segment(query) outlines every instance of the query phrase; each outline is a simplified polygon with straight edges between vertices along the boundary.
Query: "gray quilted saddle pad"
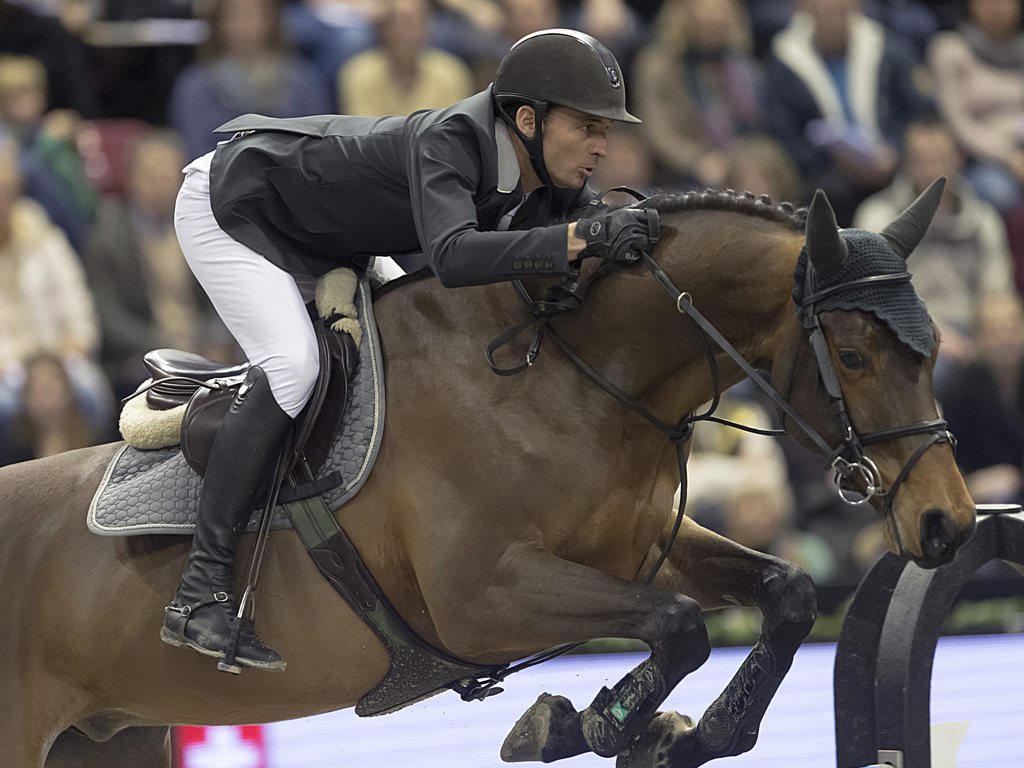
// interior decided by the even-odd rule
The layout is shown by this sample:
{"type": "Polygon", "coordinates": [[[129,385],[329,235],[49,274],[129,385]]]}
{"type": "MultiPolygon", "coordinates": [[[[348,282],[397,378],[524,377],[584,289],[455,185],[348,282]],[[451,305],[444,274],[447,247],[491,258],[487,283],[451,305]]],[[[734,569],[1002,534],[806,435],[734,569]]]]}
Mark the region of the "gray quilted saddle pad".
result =
{"type": "MultiPolygon", "coordinates": [[[[89,507],[87,521],[90,531],[103,536],[124,536],[146,534],[186,534],[192,532],[199,496],[201,479],[186,462],[178,447],[150,450],[140,450],[126,445],[113,458],[89,507]]],[[[382,356],[367,281],[361,280],[356,294],[355,304],[363,331],[358,365],[352,375],[344,417],[324,465],[317,474],[317,480],[339,473],[340,484],[322,493],[331,510],[339,507],[355,495],[368,477],[379,448],[384,423],[384,390],[382,356]]],[[[281,506],[274,511],[273,528],[284,528],[292,526],[281,506]]],[[[248,530],[258,528],[260,515],[257,511],[248,530]]]]}

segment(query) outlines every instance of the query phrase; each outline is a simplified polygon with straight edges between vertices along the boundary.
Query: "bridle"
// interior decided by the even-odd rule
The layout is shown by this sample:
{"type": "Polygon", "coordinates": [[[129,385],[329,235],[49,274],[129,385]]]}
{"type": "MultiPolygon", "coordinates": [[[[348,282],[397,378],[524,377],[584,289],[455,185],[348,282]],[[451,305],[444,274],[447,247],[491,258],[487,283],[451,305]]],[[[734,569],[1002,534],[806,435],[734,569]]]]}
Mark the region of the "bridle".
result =
{"type": "MultiPolygon", "coordinates": [[[[955,447],[956,442],[944,419],[936,419],[863,433],[854,429],[821,325],[818,306],[822,299],[867,286],[896,285],[910,281],[910,273],[883,274],[852,280],[812,292],[813,268],[806,270],[805,297],[800,304],[819,377],[830,400],[829,407],[842,438],[837,447],[827,442],[694,306],[690,294],[679,290],[660,266],[645,252],[640,261],[671,297],[677,309],[696,325],[712,376],[714,398],[705,412],[686,416],[675,425],[665,422],[587,365],[550,324],[550,318],[581,305],[587,286],[597,279],[629,267],[605,264],[582,282],[572,276],[566,283],[553,287],[545,301],[534,301],[519,281],[514,281],[515,290],[534,316],[500,336],[487,348],[486,357],[493,371],[501,375],[513,375],[531,366],[538,355],[542,338],[550,338],[561,351],[588,379],[666,434],[678,449],[681,480],[685,470],[684,447],[697,421],[709,420],[756,433],[780,436],[787,433],[783,430],[759,430],[714,416],[721,397],[717,363],[712,343],[724,352],[769,399],[792,424],[801,430],[826,458],[826,468],[832,470],[839,495],[848,504],[861,506],[875,497],[883,498],[882,520],[890,520],[900,554],[905,553],[892,505],[899,489],[930,446],[945,442],[955,447]],[[915,435],[928,435],[899,471],[891,486],[885,489],[879,469],[863,449],[915,435]],[[493,353],[531,325],[536,330],[524,363],[506,370],[495,365],[493,353]]],[[[655,573],[667,554],[667,547],[651,574],[655,573]]],[[[787,396],[793,382],[792,374],[787,385],[787,396]]],[[[679,515],[671,537],[678,531],[679,515]]]]}
{"type": "MultiPolygon", "coordinates": [[[[828,458],[827,466],[835,471],[835,480],[838,492],[845,502],[854,505],[866,504],[874,495],[883,498],[882,518],[887,520],[894,515],[893,505],[896,494],[913,469],[930,447],[944,441],[955,449],[956,441],[944,419],[925,421],[859,434],[853,427],[820,321],[821,310],[817,307],[824,298],[867,287],[902,284],[910,281],[911,273],[905,272],[875,275],[847,281],[813,292],[814,268],[808,263],[805,274],[804,295],[800,303],[803,314],[803,325],[809,336],[809,345],[814,355],[819,377],[830,400],[830,410],[836,419],[842,439],[840,445],[830,451],[827,443],[815,432],[797,424],[816,444],[828,458]],[[866,454],[863,448],[897,440],[905,437],[924,434],[928,436],[917,448],[903,466],[890,487],[886,490],[876,464],[866,454]],[[843,484],[860,479],[864,487],[863,497],[857,501],[848,494],[852,490],[843,484]]],[[[901,555],[905,552],[896,521],[891,519],[892,530],[901,555]]]]}

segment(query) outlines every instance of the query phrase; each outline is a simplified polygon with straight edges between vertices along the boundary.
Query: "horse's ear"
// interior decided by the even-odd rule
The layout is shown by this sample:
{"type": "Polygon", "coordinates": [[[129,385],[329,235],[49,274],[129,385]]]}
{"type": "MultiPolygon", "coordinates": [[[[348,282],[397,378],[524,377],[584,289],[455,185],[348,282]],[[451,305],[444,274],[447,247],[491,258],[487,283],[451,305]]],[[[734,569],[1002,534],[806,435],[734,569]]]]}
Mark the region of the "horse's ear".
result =
{"type": "Polygon", "coordinates": [[[942,196],[946,179],[943,175],[937,179],[895,220],[880,233],[890,244],[896,253],[906,260],[923,237],[936,211],[942,196]]]}
{"type": "Polygon", "coordinates": [[[835,214],[824,192],[819,188],[815,194],[808,211],[808,217],[806,225],[806,241],[808,257],[816,272],[820,277],[825,277],[839,270],[845,263],[849,254],[847,245],[840,236],[835,214]]]}

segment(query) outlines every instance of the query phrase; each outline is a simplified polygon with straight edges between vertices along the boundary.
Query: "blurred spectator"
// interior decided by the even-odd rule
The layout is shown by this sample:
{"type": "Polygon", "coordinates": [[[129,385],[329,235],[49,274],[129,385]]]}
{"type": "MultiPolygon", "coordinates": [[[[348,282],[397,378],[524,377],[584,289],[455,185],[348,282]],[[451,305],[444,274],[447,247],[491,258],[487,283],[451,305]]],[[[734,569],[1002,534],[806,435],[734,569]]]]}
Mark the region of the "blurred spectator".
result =
{"type": "Polygon", "coordinates": [[[21,182],[16,155],[12,147],[0,148],[0,423],[7,423],[18,408],[18,397],[25,380],[24,363],[39,352],[47,352],[59,357],[70,377],[77,397],[94,428],[106,431],[113,422],[113,406],[109,384],[93,358],[100,340],[93,299],[87,286],[81,263],[61,231],[51,223],[40,205],[21,194],[21,182]]]}
{"type": "Polygon", "coordinates": [[[748,135],[738,138],[729,152],[728,163],[726,171],[725,186],[738,192],[750,192],[758,196],[766,195],[775,202],[789,202],[800,206],[804,201],[800,175],[793,160],[779,142],[767,135],[748,135]]]}
{"type": "Polygon", "coordinates": [[[1015,282],[1018,292],[1024,295],[1024,201],[1008,211],[1005,215],[1010,250],[1014,264],[1015,282]]]}
{"type": "Polygon", "coordinates": [[[347,62],[338,73],[338,99],[341,113],[371,116],[406,115],[418,109],[441,108],[472,95],[472,75],[467,65],[458,57],[428,45],[431,30],[432,10],[429,0],[382,0],[383,14],[378,25],[379,46],[359,54],[347,62]]]}
{"type": "Polygon", "coordinates": [[[287,48],[281,30],[281,18],[278,0],[212,0],[209,38],[200,48],[198,61],[183,71],[174,85],[169,104],[169,123],[185,137],[188,156],[197,157],[215,149],[217,141],[226,138],[212,133],[218,126],[239,115],[252,112],[274,117],[290,117],[333,112],[332,98],[311,66],[287,48]]]}
{"type": "Polygon", "coordinates": [[[994,208],[977,197],[962,177],[963,158],[949,127],[939,119],[923,119],[911,124],[906,134],[900,171],[889,187],[866,200],[857,210],[854,221],[856,227],[878,232],[893,221],[940,175],[948,179],[938,210],[922,240],[910,259],[914,285],[941,333],[941,348],[935,372],[936,395],[942,402],[951,376],[958,374],[973,356],[972,327],[981,305],[994,295],[1014,291],[1013,270],[1004,221],[994,208]]]}
{"type": "Polygon", "coordinates": [[[861,0],[802,0],[801,11],[794,14],[788,27],[773,38],[766,64],[767,82],[766,108],[773,133],[791,154],[800,169],[808,194],[818,187],[827,193],[841,226],[849,226],[856,206],[867,196],[888,184],[896,167],[897,155],[907,123],[927,107],[929,102],[916,88],[913,79],[915,57],[910,45],[861,12],[861,0]]]}
{"type": "Polygon", "coordinates": [[[625,0],[582,0],[570,6],[570,10],[565,19],[564,26],[584,32],[598,39],[612,51],[623,70],[623,76],[626,81],[632,82],[632,62],[639,47],[646,42],[647,31],[642,18],[625,0]]]}
{"type": "Polygon", "coordinates": [[[284,5],[282,18],[288,39],[294,42],[297,52],[312,63],[326,92],[333,93],[336,87],[336,80],[339,69],[353,56],[372,47],[376,43],[374,26],[379,14],[379,0],[295,0],[284,5]]]}
{"type": "Polygon", "coordinates": [[[63,5],[87,5],[94,18],[83,25],[82,36],[89,45],[93,69],[93,77],[100,101],[100,118],[113,119],[130,118],[158,124],[166,122],[169,95],[178,76],[194,59],[196,45],[206,37],[206,22],[195,17],[194,8],[201,9],[208,0],[58,0],[63,5]],[[145,86],[124,87],[128,82],[145,86]]]}
{"type": "Polygon", "coordinates": [[[76,249],[80,249],[86,232],[94,217],[97,194],[85,172],[82,158],[77,149],[76,136],[80,120],[76,112],[65,109],[46,111],[47,97],[46,71],[38,60],[24,56],[0,56],[0,123],[7,135],[15,140],[19,147],[20,163],[26,178],[25,191],[43,205],[51,219],[62,228],[76,249]]]}
{"type": "MultiPolygon", "coordinates": [[[[655,193],[653,154],[645,135],[639,125],[622,123],[614,126],[608,133],[608,152],[597,167],[589,182],[591,188],[600,193],[618,186],[627,187],[646,197],[655,193]]],[[[613,193],[604,198],[610,205],[634,203],[634,197],[625,193],[613,193]]]]}
{"type": "Polygon", "coordinates": [[[0,0],[0,53],[30,56],[43,62],[50,87],[47,109],[60,108],[72,109],[85,118],[94,118],[100,116],[94,83],[92,83],[90,61],[86,47],[55,18],[44,18],[7,0],[0,0]]]}
{"type": "MultiPolygon", "coordinates": [[[[797,529],[794,524],[794,505],[783,454],[775,439],[742,431],[712,422],[698,422],[695,428],[691,452],[687,465],[687,494],[686,513],[700,524],[744,546],[782,557],[803,567],[817,581],[827,581],[835,572],[835,557],[827,544],[815,535],[797,529]]],[[[773,427],[768,411],[756,401],[742,394],[750,387],[741,386],[724,395],[715,415],[760,429],[773,427]]]]}
{"type": "MultiPolygon", "coordinates": [[[[483,90],[492,82],[499,62],[517,40],[529,34],[545,29],[564,26],[560,21],[560,10],[557,0],[498,0],[496,6],[498,13],[498,24],[494,29],[478,27],[472,23],[458,25],[458,34],[453,36],[452,32],[457,30],[449,29],[444,47],[467,61],[473,73],[473,91],[483,90]]],[[[478,3],[484,0],[474,0],[478,3]]]]}
{"type": "MultiPolygon", "coordinates": [[[[923,56],[926,47],[931,38],[938,30],[949,26],[949,18],[955,14],[954,7],[960,0],[863,0],[863,11],[867,16],[879,22],[889,29],[912,42],[919,57],[923,56]]],[[[772,37],[786,27],[793,9],[794,0],[747,0],[753,28],[756,55],[761,56],[766,53],[772,37]]]]}
{"type": "Polygon", "coordinates": [[[20,392],[19,407],[0,445],[0,466],[53,455],[70,450],[86,447],[99,442],[107,436],[98,433],[89,423],[75,398],[70,378],[58,357],[46,352],[35,355],[25,362],[25,383],[20,392]]]}
{"type": "Polygon", "coordinates": [[[658,179],[669,186],[723,187],[730,150],[738,136],[766,128],[761,102],[762,72],[750,53],[749,25],[739,0],[666,0],[655,23],[655,41],[638,52],[634,67],[634,103],[656,154],[657,164],[667,172],[667,177],[658,179]]]}
{"type": "Polygon", "coordinates": [[[958,440],[956,457],[972,496],[977,503],[1024,502],[1022,471],[1024,467],[1024,308],[1020,295],[1013,293],[991,298],[979,307],[975,336],[977,353],[975,359],[955,382],[955,386],[944,404],[944,415],[958,440]]]}
{"type": "Polygon", "coordinates": [[[194,278],[183,257],[172,225],[176,196],[183,179],[181,169],[188,163],[180,137],[171,129],[154,129],[139,140],[129,155],[127,200],[107,197],[102,204],[96,227],[84,255],[86,271],[96,300],[101,329],[101,361],[119,399],[131,393],[147,376],[142,359],[146,351],[167,346],[224,360],[223,344],[230,340],[204,292],[194,278]]]}
{"type": "Polygon", "coordinates": [[[967,0],[967,18],[956,30],[936,35],[929,48],[928,59],[935,76],[938,103],[960,143],[966,150],[972,162],[965,172],[980,196],[1004,212],[1020,202],[1024,172],[1024,37],[1020,30],[1022,0],[967,0]]]}

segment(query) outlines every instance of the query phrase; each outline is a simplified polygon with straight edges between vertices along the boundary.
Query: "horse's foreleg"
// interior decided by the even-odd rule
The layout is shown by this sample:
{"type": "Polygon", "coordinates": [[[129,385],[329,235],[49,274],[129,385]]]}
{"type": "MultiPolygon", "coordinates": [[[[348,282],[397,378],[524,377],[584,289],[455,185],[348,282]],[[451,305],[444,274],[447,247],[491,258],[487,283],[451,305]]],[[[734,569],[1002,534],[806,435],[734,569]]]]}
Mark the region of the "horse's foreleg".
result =
{"type": "Polygon", "coordinates": [[[620,768],[646,768],[666,766],[685,768],[701,765],[714,758],[738,755],[754,747],[762,717],[792,663],[794,655],[814,623],[816,615],[816,595],[810,578],[802,570],[784,560],[749,550],[687,521],[681,540],[670,556],[668,566],[655,583],[694,595],[705,609],[739,604],[759,609],[763,618],[760,638],[724,691],[700,719],[695,729],[689,719],[675,714],[662,714],[619,760],[620,768]]]}
{"type": "Polygon", "coordinates": [[[602,756],[614,756],[644,727],[676,683],[706,660],[711,650],[698,603],[684,595],[642,586],[540,552],[520,553],[504,559],[494,584],[472,605],[473,630],[466,635],[465,612],[461,613],[463,641],[470,636],[473,647],[509,648],[581,642],[600,636],[640,639],[651,648],[651,656],[610,689],[603,689],[589,707],[578,713],[565,698],[543,695],[515,726],[502,747],[502,758],[507,761],[535,760],[552,761],[591,750],[602,756]]]}

